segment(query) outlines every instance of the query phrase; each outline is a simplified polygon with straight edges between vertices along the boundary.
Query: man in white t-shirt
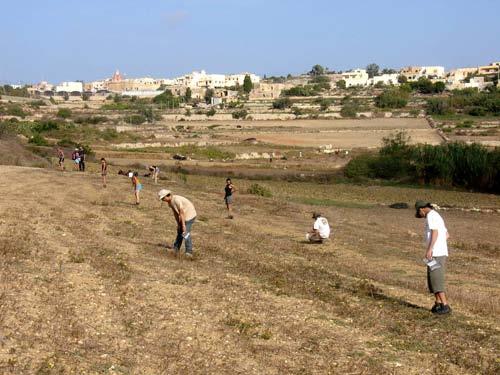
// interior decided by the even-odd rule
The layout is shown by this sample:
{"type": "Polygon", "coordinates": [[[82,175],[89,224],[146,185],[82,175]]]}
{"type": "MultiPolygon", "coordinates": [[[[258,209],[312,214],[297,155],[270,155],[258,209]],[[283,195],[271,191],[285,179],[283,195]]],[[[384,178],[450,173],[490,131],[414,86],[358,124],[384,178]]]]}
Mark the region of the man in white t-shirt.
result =
{"type": "Polygon", "coordinates": [[[314,222],[312,231],[306,234],[306,238],[313,243],[321,243],[329,238],[330,234],[330,227],[327,219],[323,217],[320,213],[315,212],[311,217],[315,220],[314,222]]]}
{"type": "Polygon", "coordinates": [[[435,303],[431,310],[435,314],[447,314],[451,312],[445,293],[445,267],[448,254],[447,240],[449,237],[448,231],[445,225],[443,218],[436,212],[431,204],[423,201],[417,201],[415,205],[417,218],[426,218],[424,236],[426,247],[425,259],[429,262],[433,261],[437,264],[428,263],[427,270],[427,275],[429,291],[435,296],[435,303]]]}

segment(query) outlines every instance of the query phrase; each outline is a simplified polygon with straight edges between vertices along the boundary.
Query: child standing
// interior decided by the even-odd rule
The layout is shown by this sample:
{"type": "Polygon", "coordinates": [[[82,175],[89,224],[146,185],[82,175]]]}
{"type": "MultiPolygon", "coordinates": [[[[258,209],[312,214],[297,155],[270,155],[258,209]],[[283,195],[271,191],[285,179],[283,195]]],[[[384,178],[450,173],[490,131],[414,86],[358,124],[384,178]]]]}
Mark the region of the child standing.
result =
{"type": "Polygon", "coordinates": [[[134,188],[134,190],[136,202],[135,204],[138,205],[140,204],[140,191],[141,191],[143,187],[138,178],[138,172],[134,172],[132,178],[132,184],[134,188]]]}
{"type": "Polygon", "coordinates": [[[101,172],[103,187],[106,188],[107,186],[106,180],[107,172],[107,163],[105,159],[106,158],[101,158],[101,172]]]}

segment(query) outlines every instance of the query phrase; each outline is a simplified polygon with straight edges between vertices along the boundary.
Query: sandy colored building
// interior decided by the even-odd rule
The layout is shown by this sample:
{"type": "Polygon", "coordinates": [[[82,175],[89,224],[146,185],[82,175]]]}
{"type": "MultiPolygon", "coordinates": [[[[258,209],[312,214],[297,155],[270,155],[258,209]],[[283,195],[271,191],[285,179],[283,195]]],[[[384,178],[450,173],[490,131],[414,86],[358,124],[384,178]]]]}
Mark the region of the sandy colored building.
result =
{"type": "Polygon", "coordinates": [[[400,74],[406,77],[408,81],[416,81],[420,78],[423,77],[431,79],[441,79],[445,77],[445,71],[444,67],[440,66],[409,66],[401,69],[400,74]]]}

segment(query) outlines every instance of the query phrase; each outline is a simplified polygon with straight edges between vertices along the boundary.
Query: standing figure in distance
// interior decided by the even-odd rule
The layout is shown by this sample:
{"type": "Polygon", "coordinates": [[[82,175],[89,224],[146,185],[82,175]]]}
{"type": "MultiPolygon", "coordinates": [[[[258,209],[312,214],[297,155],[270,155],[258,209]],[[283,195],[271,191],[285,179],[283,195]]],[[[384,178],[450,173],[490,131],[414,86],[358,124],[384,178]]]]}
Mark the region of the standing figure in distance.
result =
{"type": "Polygon", "coordinates": [[[139,205],[140,203],[140,191],[141,191],[143,187],[138,178],[138,172],[133,172],[132,175],[132,183],[134,190],[135,197],[136,203],[134,204],[139,205]]]}
{"type": "Polygon", "coordinates": [[[58,163],[59,167],[61,171],[64,171],[65,167],[64,166],[65,156],[63,151],[59,146],[57,149],[57,155],[59,160],[58,163]]]}
{"type": "Polygon", "coordinates": [[[232,182],[230,178],[226,178],[226,184],[224,190],[225,190],[225,194],[224,199],[228,213],[228,218],[233,220],[234,216],[232,214],[233,194],[235,193],[236,189],[232,182]]]}
{"type": "Polygon", "coordinates": [[[449,234],[443,219],[440,214],[436,212],[430,203],[422,201],[415,202],[416,218],[425,218],[425,229],[424,233],[426,245],[426,251],[424,260],[427,264],[427,276],[428,286],[430,293],[434,294],[435,300],[434,306],[431,308],[431,312],[441,315],[450,313],[451,309],[448,303],[445,293],[445,269],[448,252],[447,242],[449,234]]]}
{"type": "Polygon", "coordinates": [[[105,159],[106,158],[101,158],[101,174],[103,187],[106,188],[107,186],[106,175],[107,177],[107,163],[105,159]]]}

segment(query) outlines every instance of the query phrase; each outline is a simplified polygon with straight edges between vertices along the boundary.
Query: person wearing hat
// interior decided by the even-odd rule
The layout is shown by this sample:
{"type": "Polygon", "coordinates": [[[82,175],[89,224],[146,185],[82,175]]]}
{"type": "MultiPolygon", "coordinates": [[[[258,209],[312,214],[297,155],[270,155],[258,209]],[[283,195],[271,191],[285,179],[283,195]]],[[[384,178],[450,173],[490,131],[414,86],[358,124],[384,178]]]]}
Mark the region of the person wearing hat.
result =
{"type": "Polygon", "coordinates": [[[415,202],[416,218],[426,218],[424,235],[426,246],[425,260],[427,264],[427,278],[429,291],[435,296],[435,301],[434,305],[431,309],[432,312],[438,314],[447,314],[451,312],[445,293],[445,268],[448,255],[447,239],[449,238],[449,234],[442,217],[434,209],[431,203],[420,201],[415,202]]]}
{"type": "Polygon", "coordinates": [[[190,258],[192,258],[193,252],[193,246],[192,242],[191,229],[197,215],[194,205],[187,198],[177,195],[173,195],[171,191],[166,189],[161,189],[158,194],[160,201],[167,202],[173,212],[177,225],[177,236],[173,246],[175,253],[177,254],[181,247],[183,240],[185,240],[185,255],[190,258]]]}
{"type": "Polygon", "coordinates": [[[323,241],[328,239],[330,235],[330,227],[327,219],[317,212],[312,213],[312,218],[315,220],[313,226],[312,231],[306,234],[306,239],[313,243],[323,243],[323,241]]]}

